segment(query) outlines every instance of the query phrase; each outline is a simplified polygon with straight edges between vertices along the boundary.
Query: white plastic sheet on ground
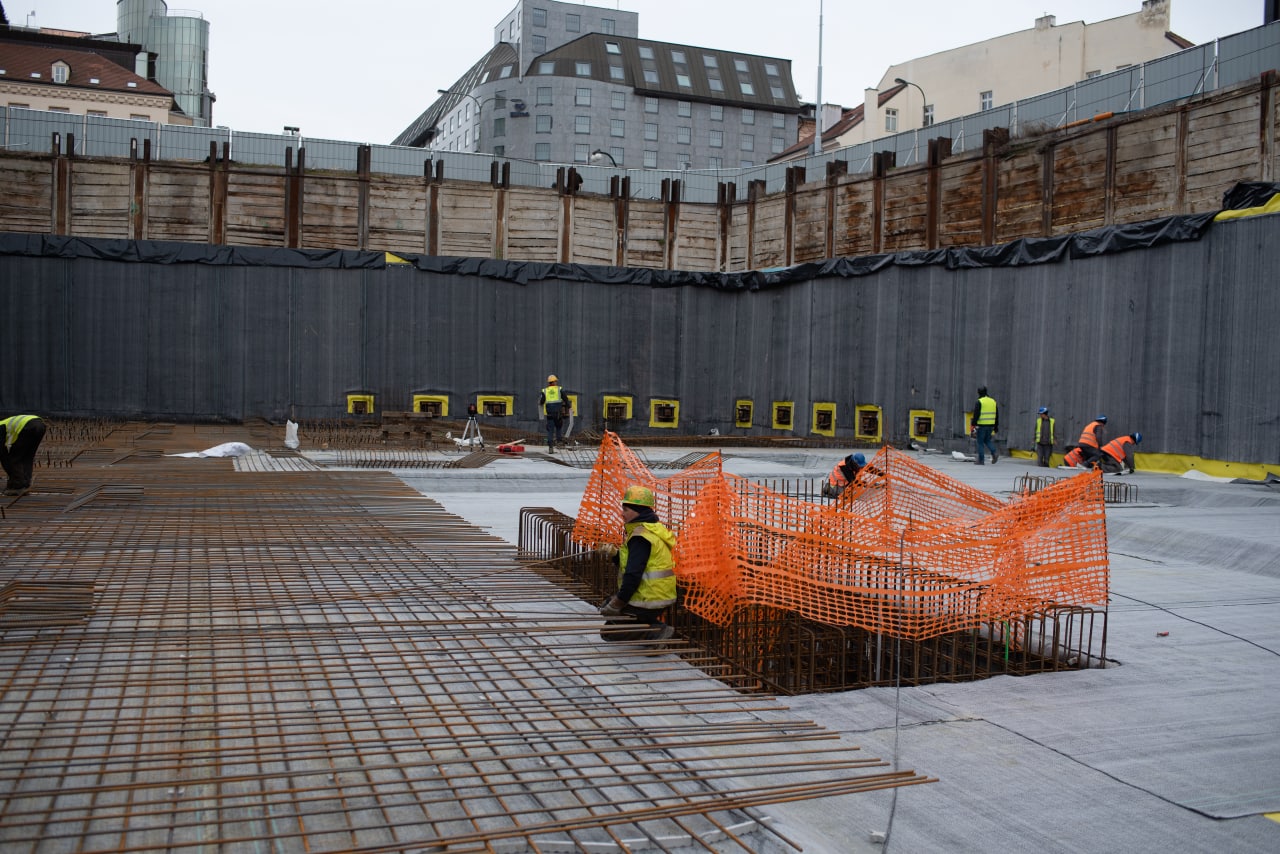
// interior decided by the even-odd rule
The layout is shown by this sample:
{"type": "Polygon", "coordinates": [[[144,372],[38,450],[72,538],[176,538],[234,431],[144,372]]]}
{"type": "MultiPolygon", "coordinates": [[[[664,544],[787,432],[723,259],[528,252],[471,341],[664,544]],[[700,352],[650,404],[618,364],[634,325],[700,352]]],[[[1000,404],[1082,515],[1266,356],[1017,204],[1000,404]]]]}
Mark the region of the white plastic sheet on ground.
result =
{"type": "Polygon", "coordinates": [[[203,451],[172,454],[166,456],[171,456],[191,458],[226,457],[239,457],[255,452],[252,448],[245,443],[237,442],[231,442],[218,445],[203,451]]]}

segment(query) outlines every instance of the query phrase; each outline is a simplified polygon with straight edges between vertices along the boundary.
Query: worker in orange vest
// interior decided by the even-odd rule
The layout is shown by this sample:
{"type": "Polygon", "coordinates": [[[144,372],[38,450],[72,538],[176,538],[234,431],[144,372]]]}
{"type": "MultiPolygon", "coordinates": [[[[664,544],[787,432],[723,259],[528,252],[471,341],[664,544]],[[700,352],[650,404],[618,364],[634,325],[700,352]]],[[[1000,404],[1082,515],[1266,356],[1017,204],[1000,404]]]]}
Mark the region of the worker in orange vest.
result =
{"type": "Polygon", "coordinates": [[[1060,468],[1075,468],[1083,462],[1083,453],[1078,445],[1071,445],[1067,447],[1063,462],[1060,468]]]}
{"type": "Polygon", "coordinates": [[[1078,445],[1083,455],[1082,462],[1088,465],[1092,465],[1102,453],[1101,449],[1105,441],[1105,426],[1107,422],[1107,415],[1099,415],[1096,419],[1088,424],[1082,432],[1078,441],[1078,445]]]}
{"type": "Polygon", "coordinates": [[[1105,473],[1133,473],[1135,469],[1135,459],[1136,445],[1142,442],[1142,435],[1139,431],[1131,434],[1118,437],[1104,446],[1098,460],[1098,464],[1105,473]]]}

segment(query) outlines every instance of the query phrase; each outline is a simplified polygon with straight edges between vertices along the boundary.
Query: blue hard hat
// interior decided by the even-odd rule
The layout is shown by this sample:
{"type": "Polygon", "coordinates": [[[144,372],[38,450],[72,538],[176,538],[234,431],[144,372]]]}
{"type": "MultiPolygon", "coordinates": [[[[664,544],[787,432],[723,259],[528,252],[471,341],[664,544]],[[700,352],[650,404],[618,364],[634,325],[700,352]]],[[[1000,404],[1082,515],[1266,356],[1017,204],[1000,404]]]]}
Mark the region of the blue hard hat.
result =
{"type": "Polygon", "coordinates": [[[1049,411],[1047,407],[1040,407],[1038,411],[1038,414],[1047,414],[1048,412],[1049,411]]]}
{"type": "Polygon", "coordinates": [[[1141,443],[1143,438],[1141,432],[1136,432],[1131,435],[1135,443],[1141,443]]]}
{"type": "Polygon", "coordinates": [[[1103,423],[1107,423],[1107,416],[1104,414],[1097,416],[1095,420],[1103,423]]]}
{"type": "Polygon", "coordinates": [[[865,456],[861,453],[856,453],[851,455],[850,460],[859,467],[865,466],[866,462],[865,456]]]}

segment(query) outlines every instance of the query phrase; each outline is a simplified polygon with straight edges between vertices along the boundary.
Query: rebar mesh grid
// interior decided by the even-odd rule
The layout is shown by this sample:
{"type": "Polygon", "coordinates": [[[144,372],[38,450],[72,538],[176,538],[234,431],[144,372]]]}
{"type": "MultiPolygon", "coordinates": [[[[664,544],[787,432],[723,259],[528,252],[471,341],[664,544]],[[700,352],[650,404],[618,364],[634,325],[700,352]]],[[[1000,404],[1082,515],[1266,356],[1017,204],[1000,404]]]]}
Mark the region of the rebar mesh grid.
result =
{"type": "MultiPolygon", "coordinates": [[[[599,616],[517,561],[513,547],[465,523],[387,474],[364,472],[236,472],[231,460],[148,458],[129,453],[99,465],[42,471],[32,492],[9,505],[0,553],[0,585],[17,584],[0,604],[0,843],[5,852],[242,850],[252,845],[280,851],[781,850],[791,845],[759,812],[767,804],[928,782],[913,771],[894,771],[767,698],[746,698],[659,648],[599,643],[599,616]]],[[[133,446],[161,443],[165,430],[148,430],[133,446]]]]}

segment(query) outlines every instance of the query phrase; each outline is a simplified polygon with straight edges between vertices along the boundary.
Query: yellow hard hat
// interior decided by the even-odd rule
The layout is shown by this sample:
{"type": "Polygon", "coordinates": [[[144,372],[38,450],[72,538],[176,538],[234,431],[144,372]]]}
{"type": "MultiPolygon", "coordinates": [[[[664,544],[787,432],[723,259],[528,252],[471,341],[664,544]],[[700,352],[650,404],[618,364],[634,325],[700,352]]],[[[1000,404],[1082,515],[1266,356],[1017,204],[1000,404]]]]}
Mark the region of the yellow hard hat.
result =
{"type": "Polygon", "coordinates": [[[552,374],[548,376],[546,381],[549,383],[557,383],[558,379],[556,375],[552,374]]]}
{"type": "Polygon", "coordinates": [[[633,484],[627,487],[622,498],[622,503],[626,504],[649,507],[652,508],[656,506],[656,499],[653,491],[645,487],[633,484]]]}

